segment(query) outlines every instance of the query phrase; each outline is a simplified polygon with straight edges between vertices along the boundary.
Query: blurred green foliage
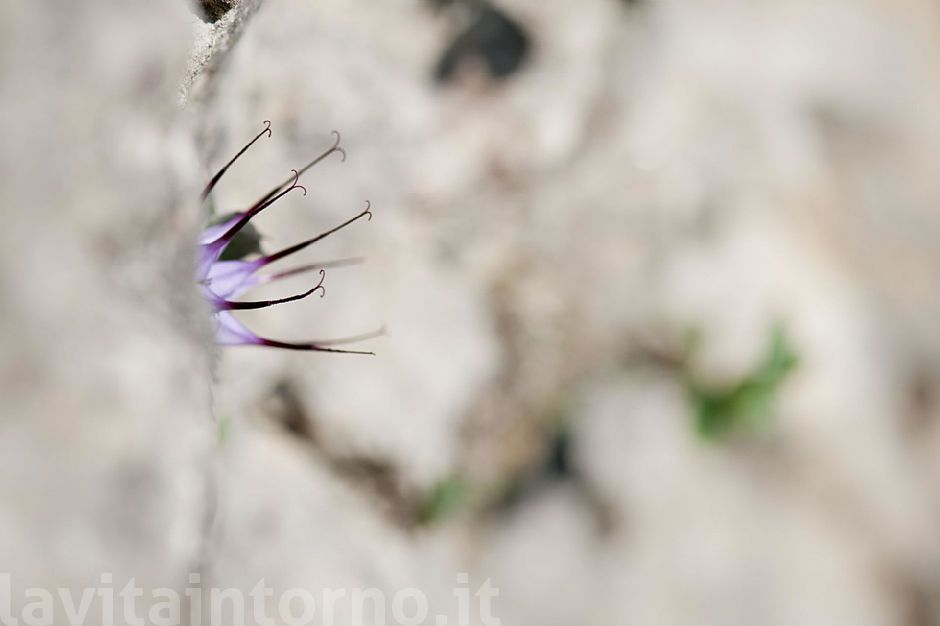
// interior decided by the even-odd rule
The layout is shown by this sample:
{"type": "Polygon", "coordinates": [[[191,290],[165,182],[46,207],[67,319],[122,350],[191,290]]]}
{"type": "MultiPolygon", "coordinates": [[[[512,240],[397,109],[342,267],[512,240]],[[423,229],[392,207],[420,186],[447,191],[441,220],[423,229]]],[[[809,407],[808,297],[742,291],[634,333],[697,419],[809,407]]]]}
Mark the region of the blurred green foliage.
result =
{"type": "Polygon", "coordinates": [[[422,525],[428,525],[440,522],[452,516],[467,503],[470,495],[470,483],[460,475],[452,475],[438,482],[420,503],[416,512],[416,521],[422,525]]]}
{"type": "Polygon", "coordinates": [[[754,372],[732,385],[721,387],[709,386],[698,381],[686,370],[686,388],[694,408],[696,430],[701,437],[708,440],[716,440],[737,432],[756,429],[765,426],[771,417],[777,389],[786,376],[798,365],[798,358],[782,327],[777,325],[772,330],[767,354],[754,372]]]}
{"type": "Polygon", "coordinates": [[[218,416],[217,433],[217,441],[220,446],[225,445],[231,436],[232,425],[232,421],[229,417],[223,416],[218,416]]]}

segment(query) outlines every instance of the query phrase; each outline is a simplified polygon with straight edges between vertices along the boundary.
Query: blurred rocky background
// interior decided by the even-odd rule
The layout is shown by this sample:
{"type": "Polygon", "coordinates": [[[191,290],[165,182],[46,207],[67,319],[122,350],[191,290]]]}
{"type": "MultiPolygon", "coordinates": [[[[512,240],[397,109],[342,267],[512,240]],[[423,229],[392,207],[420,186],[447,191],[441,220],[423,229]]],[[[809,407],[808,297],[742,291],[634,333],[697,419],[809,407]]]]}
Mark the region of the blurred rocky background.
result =
{"type": "MultiPolygon", "coordinates": [[[[221,0],[168,3],[62,0],[0,7],[0,109],[4,114],[0,288],[3,411],[0,426],[0,564],[33,585],[82,586],[104,571],[182,588],[192,572],[208,587],[340,588],[423,589],[437,614],[451,610],[459,572],[500,589],[494,610],[504,625],[940,625],[940,313],[937,148],[940,144],[940,9],[927,0],[636,0],[341,0],[221,0]],[[269,252],[337,225],[371,201],[375,214],[302,253],[308,262],[364,255],[364,264],[328,270],[326,296],[241,316],[263,335],[285,339],[343,336],[385,325],[388,335],[365,344],[376,357],[213,348],[193,281],[191,247],[203,217],[196,199],[208,176],[264,126],[274,129],[235,165],[212,196],[219,211],[243,209],[342,134],[347,160],[327,159],[304,176],[307,196],[290,195],[255,220],[269,252]]],[[[256,292],[275,298],[310,286],[301,277],[256,292]]]]}

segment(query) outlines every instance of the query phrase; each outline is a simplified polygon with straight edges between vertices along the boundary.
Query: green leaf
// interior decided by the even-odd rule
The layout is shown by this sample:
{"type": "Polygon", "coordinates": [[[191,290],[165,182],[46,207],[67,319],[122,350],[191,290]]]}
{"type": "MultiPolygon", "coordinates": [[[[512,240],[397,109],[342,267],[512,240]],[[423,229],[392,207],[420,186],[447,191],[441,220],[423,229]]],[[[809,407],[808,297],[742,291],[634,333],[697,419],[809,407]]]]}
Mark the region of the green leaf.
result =
{"type": "Polygon", "coordinates": [[[217,441],[220,446],[225,445],[230,438],[233,425],[231,419],[226,416],[219,416],[217,428],[217,441]]]}
{"type": "Polygon", "coordinates": [[[686,373],[687,392],[694,407],[697,431],[703,438],[711,440],[722,438],[736,432],[756,430],[765,427],[771,417],[778,387],[785,378],[798,364],[798,358],[781,327],[777,325],[772,330],[768,352],[763,361],[754,372],[732,385],[718,388],[702,384],[686,373]]]}
{"type": "Polygon", "coordinates": [[[416,515],[417,520],[419,524],[426,525],[439,522],[453,515],[466,503],[470,494],[470,485],[464,478],[455,475],[442,480],[436,485],[419,505],[416,515]]]}

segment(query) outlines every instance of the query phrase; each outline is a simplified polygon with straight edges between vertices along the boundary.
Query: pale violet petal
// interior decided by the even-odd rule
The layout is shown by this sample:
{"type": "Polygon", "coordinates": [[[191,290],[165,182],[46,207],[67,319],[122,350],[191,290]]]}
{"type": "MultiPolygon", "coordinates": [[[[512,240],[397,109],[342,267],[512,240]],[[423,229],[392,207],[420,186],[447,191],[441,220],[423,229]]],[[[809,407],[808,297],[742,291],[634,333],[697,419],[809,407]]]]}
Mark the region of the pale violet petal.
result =
{"type": "Polygon", "coordinates": [[[225,311],[221,311],[212,315],[216,324],[215,341],[217,345],[244,345],[261,344],[262,340],[239,321],[229,312],[225,311]]]}
{"type": "Polygon", "coordinates": [[[244,261],[232,260],[230,261],[218,261],[211,264],[204,279],[204,284],[215,294],[223,298],[228,299],[236,297],[263,281],[255,273],[262,265],[260,261],[244,261]]]}
{"type": "Polygon", "coordinates": [[[243,217],[244,213],[238,213],[221,223],[208,227],[202,231],[198,239],[198,244],[208,244],[216,241],[223,235],[243,217]]]}

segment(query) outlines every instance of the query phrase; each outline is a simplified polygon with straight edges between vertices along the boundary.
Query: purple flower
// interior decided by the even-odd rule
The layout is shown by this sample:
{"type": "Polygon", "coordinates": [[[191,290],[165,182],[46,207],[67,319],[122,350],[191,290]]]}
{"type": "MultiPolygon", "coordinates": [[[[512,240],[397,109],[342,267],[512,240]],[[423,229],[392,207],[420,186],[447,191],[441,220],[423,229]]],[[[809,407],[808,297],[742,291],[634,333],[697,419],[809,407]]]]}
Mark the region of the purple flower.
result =
{"type": "MultiPolygon", "coordinates": [[[[297,350],[365,354],[375,354],[371,352],[337,349],[328,346],[367,339],[379,335],[382,331],[338,339],[301,342],[286,342],[260,337],[249,329],[233,315],[232,311],[264,308],[305,298],[319,292],[321,297],[326,294],[323,285],[326,268],[356,263],[359,259],[350,259],[300,266],[276,273],[260,274],[259,270],[307,247],[364,217],[371,220],[370,202],[366,201],[366,207],[362,212],[339,225],[318,235],[273,253],[249,260],[221,260],[223,253],[235,237],[249,224],[250,220],[284,196],[299,188],[306,196],[306,189],[298,183],[300,176],[309,169],[335,152],[345,160],[345,151],[339,146],[340,136],[335,130],[336,140],[331,147],[301,169],[292,171],[291,177],[271,190],[248,209],[207,228],[199,235],[196,278],[203,295],[212,308],[217,345],[258,345],[297,350]],[[313,270],[319,270],[318,282],[311,288],[301,293],[273,300],[242,301],[237,299],[251,288],[313,270]]],[[[221,169],[213,176],[202,195],[204,202],[224,174],[245,151],[265,134],[271,136],[270,122],[266,121],[266,127],[247,144],[221,169]]]]}

